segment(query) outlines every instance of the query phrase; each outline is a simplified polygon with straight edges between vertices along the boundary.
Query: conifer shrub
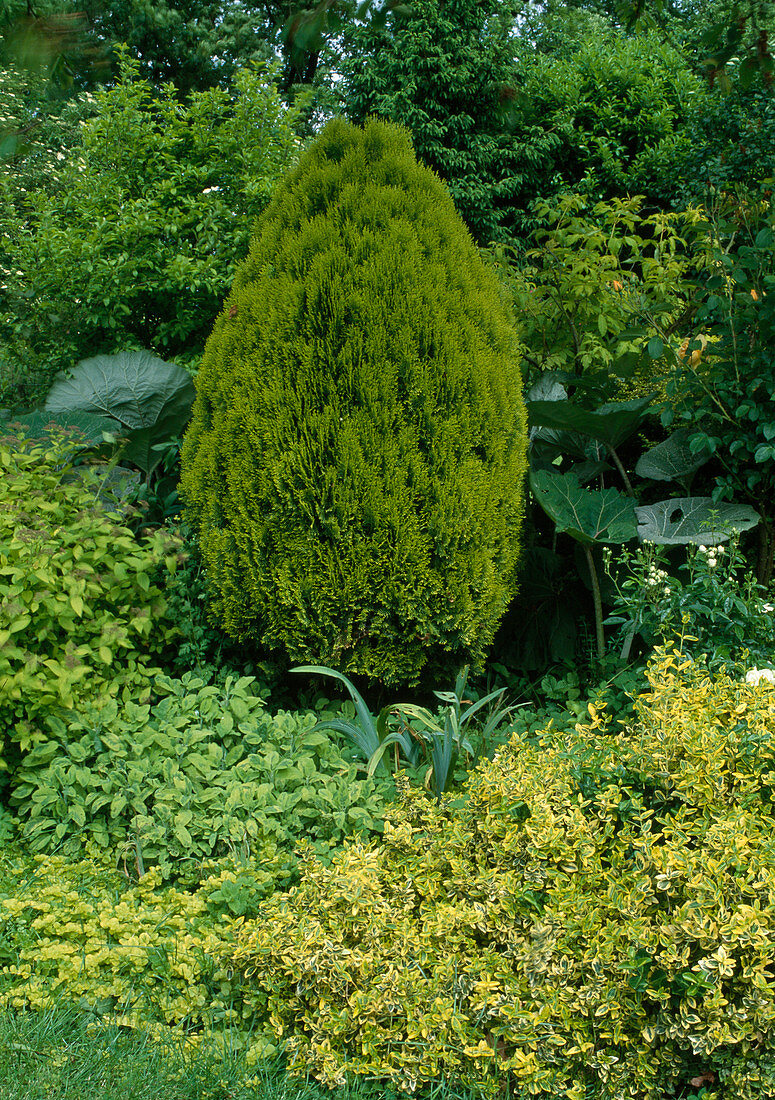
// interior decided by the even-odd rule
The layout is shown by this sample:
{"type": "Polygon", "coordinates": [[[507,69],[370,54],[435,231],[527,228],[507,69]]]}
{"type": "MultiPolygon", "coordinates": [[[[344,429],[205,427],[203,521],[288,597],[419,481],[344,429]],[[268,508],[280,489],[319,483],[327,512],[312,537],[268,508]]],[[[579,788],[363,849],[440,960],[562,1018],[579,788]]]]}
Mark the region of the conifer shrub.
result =
{"type": "Polygon", "coordinates": [[[298,888],[268,900],[258,920],[245,922],[236,959],[246,976],[246,1003],[285,1046],[293,1062],[332,1084],[350,1073],[387,1078],[407,1090],[443,1077],[457,1078],[482,1094],[513,1086],[513,1095],[582,1100],[655,1100],[674,1095],[745,1100],[775,1095],[775,981],[771,943],[775,934],[775,852],[773,828],[775,685],[741,683],[663,653],[649,672],[650,690],[638,698],[632,727],[616,732],[593,705],[588,723],[567,731],[548,728],[537,738],[517,735],[498,757],[475,772],[464,796],[446,796],[438,806],[419,789],[410,789],[388,819],[380,845],[348,845],[327,867],[309,857],[298,888]]]}
{"type": "Polygon", "coordinates": [[[526,433],[516,337],[510,314],[439,178],[417,162],[406,131],[373,119],[362,129],[337,119],[330,123],[278,190],[258,224],[251,248],[208,343],[197,384],[198,394],[182,453],[182,485],[190,519],[198,533],[216,615],[229,636],[262,644],[290,661],[313,660],[389,683],[415,683],[424,668],[480,660],[514,591],[522,512],[526,433]]]}

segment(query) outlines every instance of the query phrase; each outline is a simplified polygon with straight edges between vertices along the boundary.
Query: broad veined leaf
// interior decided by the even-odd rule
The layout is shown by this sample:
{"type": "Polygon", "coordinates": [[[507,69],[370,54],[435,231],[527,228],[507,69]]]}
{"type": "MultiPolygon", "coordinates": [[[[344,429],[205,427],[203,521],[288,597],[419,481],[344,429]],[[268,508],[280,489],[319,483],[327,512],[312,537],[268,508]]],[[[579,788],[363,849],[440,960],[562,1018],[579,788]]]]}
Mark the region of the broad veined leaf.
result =
{"type": "Polygon", "coordinates": [[[557,372],[549,371],[544,373],[530,386],[525,395],[525,401],[551,401],[566,400],[568,396],[567,388],[561,383],[565,375],[560,376],[557,372]]]}
{"type": "Polygon", "coordinates": [[[162,453],[154,448],[178,436],[190,418],[195,392],[192,379],[182,368],[162,360],[151,353],[143,351],[98,356],[81,361],[68,375],[59,375],[53,384],[45,403],[45,412],[56,414],[78,411],[110,418],[127,442],[121,457],[149,475],[162,459],[162,453]]]}
{"type": "Polygon", "coordinates": [[[640,457],[634,470],[638,476],[654,480],[679,481],[686,478],[695,472],[711,457],[708,451],[693,453],[688,445],[693,432],[687,428],[682,428],[671,434],[667,439],[651,448],[640,457]]]}
{"type": "Polygon", "coordinates": [[[581,543],[624,543],[637,536],[637,523],[633,499],[612,488],[599,491],[585,489],[574,474],[551,471],[538,471],[530,475],[531,489],[537,501],[555,523],[558,531],[566,533],[581,543]]]}
{"type": "Polygon", "coordinates": [[[101,444],[105,433],[116,433],[118,426],[113,419],[99,414],[75,410],[54,413],[42,410],[34,410],[28,413],[5,417],[1,426],[3,430],[20,430],[23,435],[29,438],[42,439],[52,432],[64,429],[72,434],[74,449],[87,449],[101,444]]]}
{"type": "Polygon", "coordinates": [[[615,447],[632,433],[645,417],[652,400],[650,396],[625,402],[607,403],[592,411],[584,409],[562,400],[544,400],[526,401],[526,407],[530,426],[543,427],[582,433],[600,441],[611,447],[615,447]]]}
{"type": "Polygon", "coordinates": [[[746,505],[719,503],[708,497],[675,498],[636,508],[640,541],[672,545],[689,544],[714,545],[728,540],[733,534],[756,527],[760,518],[753,508],[746,505]]]}

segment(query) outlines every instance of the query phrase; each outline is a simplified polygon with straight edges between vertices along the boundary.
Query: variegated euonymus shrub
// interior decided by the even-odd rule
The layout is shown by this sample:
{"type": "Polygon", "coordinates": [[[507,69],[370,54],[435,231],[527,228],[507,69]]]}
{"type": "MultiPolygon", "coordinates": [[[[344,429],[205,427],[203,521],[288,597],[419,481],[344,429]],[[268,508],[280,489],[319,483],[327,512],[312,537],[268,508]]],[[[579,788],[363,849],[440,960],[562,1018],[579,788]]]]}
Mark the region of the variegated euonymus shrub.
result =
{"type": "Polygon", "coordinates": [[[618,731],[592,706],[588,723],[569,730],[548,728],[536,739],[516,737],[500,755],[474,773],[464,797],[448,796],[437,806],[418,790],[407,790],[377,846],[350,845],[327,867],[309,857],[299,887],[266,903],[259,920],[246,922],[235,961],[243,968],[254,1010],[285,1045],[293,1062],[334,1083],[348,1072],[385,1077],[408,1089],[446,1075],[488,1092],[510,1077],[518,1089],[539,1096],[655,1098],[705,1085],[708,1095],[738,1100],[774,1094],[775,1086],[775,980],[772,945],[775,928],[775,845],[773,835],[775,688],[708,676],[701,667],[662,652],[649,670],[651,690],[638,699],[632,727],[618,731]]]}

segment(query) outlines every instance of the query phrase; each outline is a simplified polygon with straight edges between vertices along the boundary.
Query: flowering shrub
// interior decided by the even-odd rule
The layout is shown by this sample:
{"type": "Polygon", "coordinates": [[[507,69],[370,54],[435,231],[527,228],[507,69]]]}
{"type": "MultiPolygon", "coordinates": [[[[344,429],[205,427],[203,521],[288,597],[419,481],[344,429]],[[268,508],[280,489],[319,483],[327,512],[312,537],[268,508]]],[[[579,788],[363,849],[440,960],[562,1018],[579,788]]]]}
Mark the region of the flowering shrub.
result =
{"type": "Polygon", "coordinates": [[[609,553],[605,559],[607,572],[616,589],[616,603],[606,623],[620,626],[622,655],[627,657],[634,638],[639,635],[646,644],[653,645],[661,641],[678,641],[686,654],[705,655],[710,667],[731,667],[745,660],[768,661],[775,655],[775,624],[765,590],[748,570],[737,540],[733,537],[728,544],[689,546],[686,561],[676,571],[670,572],[668,548],[646,542],[633,554],[625,549],[616,559],[609,553]]]}

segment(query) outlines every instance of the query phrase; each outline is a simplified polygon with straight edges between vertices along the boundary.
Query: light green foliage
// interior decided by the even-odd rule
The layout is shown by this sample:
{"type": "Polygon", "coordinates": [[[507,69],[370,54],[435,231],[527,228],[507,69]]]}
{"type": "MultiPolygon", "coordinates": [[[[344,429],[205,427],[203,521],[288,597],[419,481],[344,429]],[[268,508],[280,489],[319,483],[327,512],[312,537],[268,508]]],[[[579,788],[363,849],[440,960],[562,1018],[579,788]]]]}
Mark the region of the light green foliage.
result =
{"type": "Polygon", "coordinates": [[[771,943],[775,928],[775,854],[771,845],[775,687],[746,685],[663,654],[650,670],[650,690],[638,699],[632,727],[616,734],[593,705],[586,725],[519,737],[472,777],[466,796],[433,803],[417,790],[407,790],[378,847],[350,844],[327,868],[309,857],[298,889],[269,900],[259,920],[245,923],[236,960],[245,970],[249,1003],[271,1026],[296,1063],[331,1084],[351,1073],[386,1077],[406,1088],[452,1076],[486,1094],[507,1085],[532,1096],[650,1100],[686,1090],[705,1073],[708,1097],[742,1100],[772,1093],[775,1044],[775,992],[771,979],[771,943]]]}
{"type": "Polygon", "coordinates": [[[111,513],[98,495],[103,480],[87,467],[72,471],[70,459],[73,447],[62,434],[53,433],[43,442],[8,436],[0,438],[0,579],[3,585],[0,606],[0,736],[9,736],[26,749],[40,737],[39,723],[48,712],[71,707],[86,696],[128,694],[138,702],[148,690],[145,671],[175,634],[174,627],[164,616],[165,602],[157,580],[161,564],[174,571],[176,542],[161,531],[138,540],[124,524],[124,517],[111,513]]]}
{"type": "MultiPolygon", "coordinates": [[[[0,224],[4,291],[0,308],[0,336],[7,358],[39,376],[41,388],[54,369],[67,368],[86,356],[140,347],[183,362],[197,360],[237,265],[247,250],[252,221],[265,206],[275,181],[296,157],[299,145],[294,130],[299,111],[286,109],[275,88],[272,70],[257,68],[236,74],[233,93],[217,89],[195,94],[182,105],[171,85],[156,93],[139,75],[139,63],[125,57],[119,82],[95,94],[93,115],[81,125],[82,143],[64,152],[56,185],[43,179],[37,189],[18,194],[12,171],[0,180],[5,200],[0,224]]],[[[19,400],[13,392],[4,401],[19,400]]]]}
{"type": "Polygon", "coordinates": [[[318,662],[390,683],[415,682],[426,667],[479,662],[514,591],[523,501],[525,430],[516,339],[511,317],[439,179],[416,161],[406,133],[397,127],[372,119],[363,131],[340,121],[331,122],[279,189],[263,218],[210,340],[198,379],[194,416],[182,449],[182,488],[192,523],[197,528],[216,613],[229,635],[268,646],[286,659],[318,662]]]}
{"type": "Polygon", "coordinates": [[[252,900],[289,881],[295,867],[294,846],[304,836],[322,855],[349,834],[380,831],[382,798],[373,780],[358,777],[356,765],[344,758],[328,735],[317,730],[315,713],[269,715],[250,678],[227,678],[222,686],[208,685],[190,673],[179,680],[158,675],[149,683],[154,703],[142,705],[129,701],[87,705],[61,719],[49,718],[45,738],[39,738],[14,774],[10,802],[20,818],[20,838],[31,851],[55,850],[76,858],[87,841],[119,854],[139,871],[156,864],[164,877],[196,882],[210,860],[232,855],[252,870],[252,900]]]}
{"type": "Polygon", "coordinates": [[[650,357],[645,354],[648,339],[672,326],[686,307],[689,290],[689,263],[679,217],[667,214],[645,215],[641,198],[618,198],[594,204],[577,194],[536,206],[536,244],[522,260],[505,246],[495,247],[488,255],[512,296],[520,327],[524,359],[531,372],[565,371],[603,385],[606,396],[631,395],[634,385],[641,394],[654,389],[659,376],[650,357]]]}

